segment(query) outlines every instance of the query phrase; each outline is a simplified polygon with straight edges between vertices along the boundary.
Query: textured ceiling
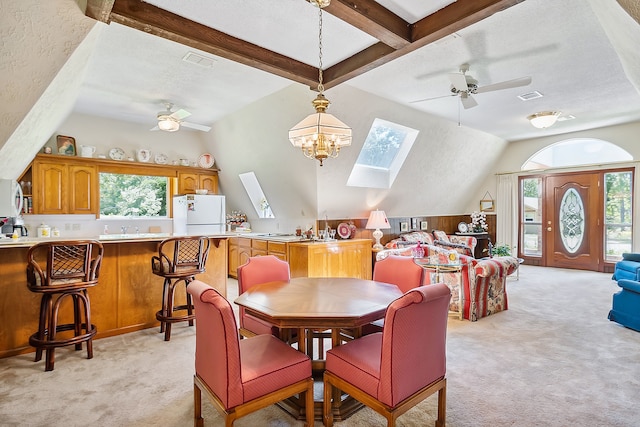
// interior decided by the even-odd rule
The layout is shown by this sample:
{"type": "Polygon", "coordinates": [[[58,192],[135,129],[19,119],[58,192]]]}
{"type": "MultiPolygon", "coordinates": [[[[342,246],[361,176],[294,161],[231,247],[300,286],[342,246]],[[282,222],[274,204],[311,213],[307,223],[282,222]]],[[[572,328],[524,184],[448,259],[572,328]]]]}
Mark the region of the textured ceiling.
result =
{"type": "MultiPolygon", "coordinates": [[[[640,25],[619,5],[638,11],[634,2],[609,0],[525,0],[470,26],[464,25],[452,34],[365,72],[342,83],[446,119],[511,140],[556,134],[640,120],[640,68],[633,40],[640,40],[640,25]],[[479,106],[468,109],[461,108],[459,98],[450,95],[449,73],[456,73],[462,63],[469,63],[469,74],[477,80],[480,87],[525,76],[533,78],[529,86],[473,95],[479,106]],[[534,129],[526,119],[526,115],[545,110],[557,110],[576,119],[560,122],[546,130],[534,129]],[[538,90],[544,97],[524,102],[517,95],[538,90]],[[442,98],[416,103],[411,101],[433,97],[442,98]]],[[[242,107],[291,84],[292,80],[113,22],[103,31],[82,86],[74,111],[136,122],[152,127],[165,99],[193,113],[187,121],[208,125],[242,107]],[[196,52],[215,61],[210,68],[182,61],[187,52],[196,52]]],[[[195,0],[184,2],[149,0],[147,3],[291,59],[302,69],[311,67],[311,79],[318,64],[318,9],[303,0],[195,0]]],[[[325,11],[323,15],[323,69],[333,67],[360,51],[380,45],[377,39],[325,11]]],[[[378,0],[379,4],[410,24],[416,23],[453,2],[448,1],[396,0],[378,0]]]]}

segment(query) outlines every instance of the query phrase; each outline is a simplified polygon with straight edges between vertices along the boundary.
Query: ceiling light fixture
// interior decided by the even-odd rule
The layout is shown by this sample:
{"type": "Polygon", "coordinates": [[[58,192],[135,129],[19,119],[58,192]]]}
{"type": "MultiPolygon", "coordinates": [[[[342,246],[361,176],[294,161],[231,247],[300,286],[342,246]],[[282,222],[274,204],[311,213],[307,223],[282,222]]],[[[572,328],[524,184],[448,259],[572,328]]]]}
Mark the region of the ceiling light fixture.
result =
{"type": "Polygon", "coordinates": [[[545,111],[543,112],[539,112],[528,116],[527,118],[531,123],[535,127],[541,129],[547,128],[555,124],[558,119],[558,116],[562,113],[559,111],[545,111]]]}
{"type": "Polygon", "coordinates": [[[329,5],[330,0],[310,0],[310,2],[319,8],[319,73],[318,96],[311,102],[317,112],[308,116],[289,130],[289,139],[293,146],[301,149],[305,157],[318,160],[323,167],[323,160],[329,157],[333,158],[337,157],[341,148],[351,144],[352,136],[352,129],[332,115],[325,112],[330,103],[324,96],[322,61],[322,8],[329,5]]]}
{"type": "Polygon", "coordinates": [[[159,129],[164,131],[173,132],[179,130],[180,126],[179,122],[170,118],[171,117],[160,117],[158,123],[158,127],[159,129]]]}

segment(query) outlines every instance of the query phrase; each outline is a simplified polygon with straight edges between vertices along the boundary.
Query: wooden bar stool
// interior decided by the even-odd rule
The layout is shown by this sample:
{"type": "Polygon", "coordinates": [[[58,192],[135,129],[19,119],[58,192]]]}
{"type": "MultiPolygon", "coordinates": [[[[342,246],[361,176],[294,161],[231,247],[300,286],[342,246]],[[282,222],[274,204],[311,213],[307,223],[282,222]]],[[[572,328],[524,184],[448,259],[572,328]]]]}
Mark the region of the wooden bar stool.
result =
{"type": "Polygon", "coordinates": [[[186,285],[195,279],[195,275],[205,272],[205,267],[210,247],[210,240],[204,236],[186,236],[166,239],[159,243],[158,256],[153,256],[151,260],[153,274],[160,276],[164,278],[162,302],[162,307],[156,314],[156,319],[161,322],[160,331],[165,333],[165,342],[170,340],[172,323],[188,321],[189,326],[193,326],[195,317],[191,296],[186,291],[186,285]],[[174,301],[175,286],[184,281],[186,298],[186,304],[175,306],[174,301]]]}
{"type": "Polygon", "coordinates": [[[97,284],[100,266],[103,255],[103,247],[100,242],[93,240],[76,240],[72,241],[57,241],[37,243],[27,251],[27,286],[30,291],[42,294],[39,319],[38,331],[30,336],[29,344],[36,348],[35,362],[41,360],[43,350],[46,350],[45,371],[54,370],[55,348],[64,346],[75,345],[76,350],[82,350],[82,343],[86,342],[88,360],[93,357],[92,340],[97,331],[96,326],[91,323],[90,302],[87,289],[97,284]],[[71,297],[73,305],[73,323],[58,324],[60,308],[66,297],[71,297]]]}

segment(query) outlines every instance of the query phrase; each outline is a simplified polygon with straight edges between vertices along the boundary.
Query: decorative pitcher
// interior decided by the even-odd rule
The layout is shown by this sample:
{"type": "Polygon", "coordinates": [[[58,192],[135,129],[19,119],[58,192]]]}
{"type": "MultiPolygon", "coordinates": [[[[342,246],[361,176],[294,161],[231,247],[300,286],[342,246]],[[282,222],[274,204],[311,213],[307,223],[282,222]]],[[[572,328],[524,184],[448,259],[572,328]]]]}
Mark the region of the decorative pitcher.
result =
{"type": "Polygon", "coordinates": [[[96,150],[96,147],[94,146],[89,146],[81,145],[81,149],[80,153],[81,157],[93,157],[94,154],[96,150]]]}

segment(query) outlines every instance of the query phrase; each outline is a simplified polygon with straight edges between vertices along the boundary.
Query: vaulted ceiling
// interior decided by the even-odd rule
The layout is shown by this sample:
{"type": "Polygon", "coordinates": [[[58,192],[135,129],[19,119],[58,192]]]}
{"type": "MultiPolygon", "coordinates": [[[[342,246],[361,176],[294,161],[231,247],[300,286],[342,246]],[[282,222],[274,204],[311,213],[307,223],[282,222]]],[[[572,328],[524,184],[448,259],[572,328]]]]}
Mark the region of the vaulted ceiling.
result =
{"type": "MultiPolygon", "coordinates": [[[[549,0],[333,0],[323,11],[323,78],[325,90],[345,83],[408,106],[512,140],[640,120],[640,66],[634,62],[632,35],[640,34],[638,23],[614,0],[567,0],[559,3],[549,0]],[[531,76],[531,85],[474,95],[478,105],[466,110],[450,91],[450,73],[457,73],[464,62],[480,87],[531,76]],[[525,116],[543,110],[559,110],[567,118],[576,117],[543,131],[532,128],[525,116]],[[522,102],[517,96],[537,90],[543,98],[522,102]]],[[[315,90],[318,83],[318,9],[304,0],[195,0],[187,2],[164,0],[87,0],[86,14],[107,24],[76,104],[76,111],[140,122],[151,127],[164,100],[193,113],[189,121],[210,125],[226,114],[297,81],[315,90]],[[193,58],[203,58],[199,68],[193,58]]]]}

